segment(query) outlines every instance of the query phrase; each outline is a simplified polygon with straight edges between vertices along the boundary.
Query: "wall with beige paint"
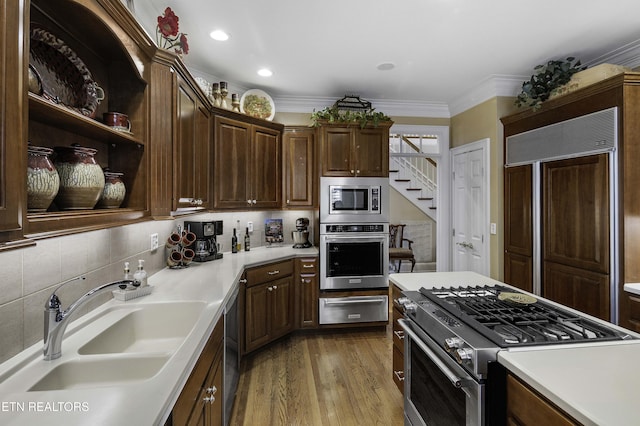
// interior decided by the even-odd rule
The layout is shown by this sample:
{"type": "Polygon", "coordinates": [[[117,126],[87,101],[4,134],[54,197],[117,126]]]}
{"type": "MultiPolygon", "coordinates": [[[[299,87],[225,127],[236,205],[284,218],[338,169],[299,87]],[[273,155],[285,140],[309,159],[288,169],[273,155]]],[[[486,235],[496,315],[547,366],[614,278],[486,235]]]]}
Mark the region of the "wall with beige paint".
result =
{"type": "Polygon", "coordinates": [[[490,235],[490,276],[495,279],[501,280],[503,276],[504,231],[503,210],[503,168],[504,164],[503,147],[503,129],[499,118],[514,112],[516,108],[513,104],[514,98],[510,97],[497,97],[488,100],[451,118],[451,127],[450,131],[451,147],[459,147],[488,137],[490,141],[490,222],[497,224],[497,235],[490,235]]]}

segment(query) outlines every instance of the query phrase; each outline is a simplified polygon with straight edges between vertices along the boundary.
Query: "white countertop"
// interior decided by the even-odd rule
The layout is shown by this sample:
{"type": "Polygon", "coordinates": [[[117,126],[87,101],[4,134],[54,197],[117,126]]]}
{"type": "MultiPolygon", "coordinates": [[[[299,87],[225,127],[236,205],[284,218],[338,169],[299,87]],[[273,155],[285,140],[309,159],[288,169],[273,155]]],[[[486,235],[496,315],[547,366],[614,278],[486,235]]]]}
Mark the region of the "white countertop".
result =
{"type": "MultiPolygon", "coordinates": [[[[640,340],[626,341],[522,348],[498,353],[498,361],[508,369],[577,420],[586,425],[617,426],[640,424],[640,415],[637,407],[640,379],[640,370],[634,367],[634,361],[640,359],[640,340]]],[[[428,288],[432,287],[489,284],[505,284],[471,272],[454,272],[450,273],[403,273],[390,275],[390,281],[405,291],[414,291],[422,287],[428,288]]],[[[630,331],[622,329],[633,335],[638,335],[630,331]]]]}
{"type": "MultiPolygon", "coordinates": [[[[62,344],[62,357],[53,361],[43,361],[41,341],[0,365],[0,425],[31,425],[54,421],[68,425],[163,424],[175,402],[213,328],[222,315],[225,303],[237,287],[239,278],[244,268],[295,257],[317,255],[317,248],[295,249],[289,247],[259,248],[235,254],[225,253],[222,259],[204,263],[192,263],[187,269],[173,270],[167,268],[149,277],[148,282],[153,288],[152,294],[125,302],[112,300],[70,324],[62,344]],[[89,359],[94,355],[78,355],[78,349],[101,331],[114,323],[123,307],[155,303],[170,303],[178,301],[206,301],[206,306],[192,331],[159,372],[150,379],[125,385],[108,387],[30,392],[25,392],[53,369],[69,361],[81,361],[89,359]]],[[[65,307],[72,301],[62,301],[65,307]]]]}

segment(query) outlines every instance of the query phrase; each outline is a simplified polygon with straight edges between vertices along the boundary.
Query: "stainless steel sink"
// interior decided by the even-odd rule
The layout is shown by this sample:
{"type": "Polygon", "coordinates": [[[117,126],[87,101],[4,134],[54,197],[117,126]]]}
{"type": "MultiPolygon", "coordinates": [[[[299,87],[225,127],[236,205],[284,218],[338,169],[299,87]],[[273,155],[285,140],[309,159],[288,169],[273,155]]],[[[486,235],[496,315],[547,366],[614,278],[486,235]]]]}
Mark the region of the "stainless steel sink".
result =
{"type": "Polygon", "coordinates": [[[62,390],[116,386],[132,383],[149,379],[159,372],[169,358],[169,355],[134,358],[113,357],[106,359],[78,359],[61,364],[53,369],[28,390],[31,392],[62,390]]]}
{"type": "Polygon", "coordinates": [[[205,302],[188,302],[165,303],[142,305],[131,312],[92,339],[78,350],[79,355],[111,354],[122,353],[151,353],[155,352],[172,353],[179,347],[192,330],[205,306],[205,302]]]}

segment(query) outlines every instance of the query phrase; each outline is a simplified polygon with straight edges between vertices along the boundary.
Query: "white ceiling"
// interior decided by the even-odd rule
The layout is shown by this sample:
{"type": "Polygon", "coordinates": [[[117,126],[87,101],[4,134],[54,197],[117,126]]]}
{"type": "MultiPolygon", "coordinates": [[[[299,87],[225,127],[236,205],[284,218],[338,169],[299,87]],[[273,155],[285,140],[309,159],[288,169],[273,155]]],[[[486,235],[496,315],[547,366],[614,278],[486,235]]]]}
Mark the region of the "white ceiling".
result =
{"type": "Polygon", "coordinates": [[[270,2],[259,0],[135,0],[135,14],[155,40],[155,19],[169,5],[179,17],[180,31],[188,35],[190,51],[183,59],[196,75],[229,81],[232,90],[240,92],[252,88],[264,89],[278,102],[301,105],[312,104],[319,109],[347,94],[355,94],[376,104],[404,104],[443,106],[445,111],[453,109],[484,85],[500,92],[499,84],[506,82],[505,89],[514,95],[524,79],[531,75],[535,66],[546,61],[574,56],[589,65],[608,62],[635,67],[640,65],[640,2],[636,0],[611,0],[607,2],[591,0],[401,0],[386,4],[373,0],[275,0],[270,2]],[[228,42],[217,42],[208,37],[211,31],[220,27],[232,35],[228,42]],[[274,73],[270,78],[259,77],[256,72],[260,67],[270,67],[274,73]],[[388,61],[396,65],[393,70],[381,71],[375,67],[388,61]]]}

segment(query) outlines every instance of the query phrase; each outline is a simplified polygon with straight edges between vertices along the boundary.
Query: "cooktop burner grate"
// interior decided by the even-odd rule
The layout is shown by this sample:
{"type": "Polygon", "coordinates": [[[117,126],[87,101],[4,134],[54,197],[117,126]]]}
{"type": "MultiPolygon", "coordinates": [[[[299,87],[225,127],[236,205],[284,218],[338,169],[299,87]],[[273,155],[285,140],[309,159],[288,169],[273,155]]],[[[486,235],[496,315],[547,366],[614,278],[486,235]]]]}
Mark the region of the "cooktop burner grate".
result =
{"type": "Polygon", "coordinates": [[[520,303],[499,298],[500,293],[520,293],[510,288],[499,286],[483,286],[481,287],[468,287],[420,289],[420,293],[455,317],[471,327],[493,342],[502,347],[593,341],[620,340],[630,338],[630,336],[592,320],[536,299],[527,303],[520,303]]]}

